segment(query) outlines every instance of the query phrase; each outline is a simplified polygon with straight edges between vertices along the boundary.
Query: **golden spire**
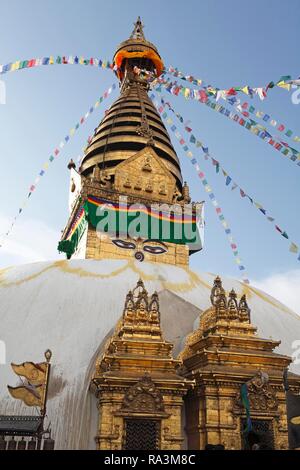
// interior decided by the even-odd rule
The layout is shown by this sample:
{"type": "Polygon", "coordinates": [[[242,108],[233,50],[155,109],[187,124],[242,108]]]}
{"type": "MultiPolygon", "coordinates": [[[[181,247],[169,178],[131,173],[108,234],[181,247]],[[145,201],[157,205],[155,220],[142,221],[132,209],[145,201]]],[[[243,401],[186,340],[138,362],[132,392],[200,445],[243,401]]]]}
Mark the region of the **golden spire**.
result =
{"type": "Polygon", "coordinates": [[[119,326],[118,336],[121,337],[129,335],[131,337],[149,336],[153,338],[161,339],[160,316],[158,295],[155,291],[150,297],[141,278],[139,280],[135,288],[127,294],[124,307],[122,320],[119,326]]]}
{"type": "MultiPolygon", "coordinates": [[[[121,95],[112,105],[97,128],[93,137],[86,149],[79,172],[85,177],[94,177],[94,180],[99,180],[99,170],[106,171],[108,180],[105,185],[113,189],[116,167],[123,162],[144,149],[151,147],[167,169],[176,180],[176,186],[181,197],[182,187],[182,179],[180,163],[167,131],[152,101],[148,96],[149,82],[149,77],[156,77],[160,75],[164,67],[163,63],[156,47],[145,39],[142,22],[139,16],[135,24],[131,37],[119,45],[113,59],[117,76],[120,81],[121,95]]],[[[188,189],[186,185],[185,190],[186,199],[189,199],[188,189]]]]}
{"type": "Polygon", "coordinates": [[[143,30],[144,25],[142,24],[140,16],[138,16],[138,18],[135,24],[134,25],[134,29],[130,37],[130,38],[134,39],[145,40],[145,38],[143,30]]]}

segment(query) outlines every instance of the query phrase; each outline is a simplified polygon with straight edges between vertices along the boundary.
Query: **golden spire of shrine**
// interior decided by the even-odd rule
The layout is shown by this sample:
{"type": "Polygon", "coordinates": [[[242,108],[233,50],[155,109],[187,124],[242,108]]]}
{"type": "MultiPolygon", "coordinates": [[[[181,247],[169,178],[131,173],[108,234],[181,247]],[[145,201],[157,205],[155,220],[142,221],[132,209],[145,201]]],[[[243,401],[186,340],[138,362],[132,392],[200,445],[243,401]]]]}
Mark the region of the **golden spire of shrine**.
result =
{"type": "Polygon", "coordinates": [[[113,186],[116,168],[123,162],[138,152],[146,148],[152,148],[175,179],[178,192],[182,190],[182,178],[179,160],[171,142],[170,138],[158,112],[148,95],[149,83],[149,78],[160,76],[164,66],[157,49],[154,45],[145,39],[142,22],[139,16],[135,24],[134,29],[130,37],[119,45],[114,55],[115,72],[120,82],[121,96],[114,102],[97,128],[93,137],[86,150],[80,169],[81,175],[86,177],[93,176],[99,180],[103,172],[113,186]]]}

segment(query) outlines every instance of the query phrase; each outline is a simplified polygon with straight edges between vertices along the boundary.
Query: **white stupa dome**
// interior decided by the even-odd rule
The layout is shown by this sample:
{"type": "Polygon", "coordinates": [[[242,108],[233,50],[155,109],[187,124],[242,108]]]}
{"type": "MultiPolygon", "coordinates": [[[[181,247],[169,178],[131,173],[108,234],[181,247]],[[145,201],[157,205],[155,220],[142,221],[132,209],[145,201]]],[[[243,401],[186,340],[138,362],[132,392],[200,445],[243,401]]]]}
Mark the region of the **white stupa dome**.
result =
{"type": "MultiPolygon", "coordinates": [[[[26,361],[43,362],[43,352],[49,347],[53,352],[47,411],[57,449],[69,448],[94,449],[98,415],[95,399],[88,390],[96,358],[121,315],[127,292],[135,286],[138,279],[142,278],[150,294],[156,289],[159,293],[163,332],[166,339],[174,342],[176,354],[184,344],[184,339],[195,327],[199,313],[210,306],[210,293],[215,275],[206,273],[197,274],[189,269],[164,264],[112,259],[106,260],[78,260],[37,263],[9,268],[0,271],[0,340],[5,341],[7,364],[0,365],[0,414],[29,414],[36,411],[9,397],[6,385],[17,385],[18,379],[11,369],[10,362],[19,363],[26,361]]],[[[292,343],[300,337],[300,317],[275,299],[257,289],[245,285],[235,280],[223,278],[223,286],[228,291],[234,288],[239,296],[245,293],[251,310],[251,322],[258,327],[258,336],[282,341],[276,352],[291,356],[293,352],[292,343]]],[[[300,373],[300,366],[294,364],[290,366],[293,372],[300,373]]]]}

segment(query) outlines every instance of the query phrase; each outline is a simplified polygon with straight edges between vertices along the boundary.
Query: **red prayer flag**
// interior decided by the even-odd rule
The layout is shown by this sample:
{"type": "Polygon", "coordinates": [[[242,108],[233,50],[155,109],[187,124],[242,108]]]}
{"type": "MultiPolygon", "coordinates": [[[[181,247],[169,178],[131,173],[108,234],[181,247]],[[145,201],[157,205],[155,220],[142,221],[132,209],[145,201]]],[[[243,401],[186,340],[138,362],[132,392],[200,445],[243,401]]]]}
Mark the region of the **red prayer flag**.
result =
{"type": "Polygon", "coordinates": [[[206,102],[208,98],[204,90],[200,90],[200,97],[199,101],[200,101],[205,103],[206,102]]]}
{"type": "Polygon", "coordinates": [[[232,95],[236,95],[237,93],[235,89],[233,88],[229,88],[231,89],[227,90],[227,95],[232,96],[232,95]]]}

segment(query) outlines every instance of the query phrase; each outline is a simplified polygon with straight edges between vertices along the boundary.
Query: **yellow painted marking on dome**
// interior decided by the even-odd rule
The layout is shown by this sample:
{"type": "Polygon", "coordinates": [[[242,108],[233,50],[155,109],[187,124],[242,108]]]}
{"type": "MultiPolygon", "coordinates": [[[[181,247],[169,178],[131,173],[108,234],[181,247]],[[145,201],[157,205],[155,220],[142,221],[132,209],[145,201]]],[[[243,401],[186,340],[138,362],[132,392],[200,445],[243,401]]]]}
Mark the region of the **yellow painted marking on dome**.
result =
{"type": "Polygon", "coordinates": [[[66,260],[65,260],[63,265],[59,266],[60,270],[67,273],[72,274],[76,274],[80,276],[81,277],[90,277],[98,279],[105,279],[110,278],[122,273],[123,272],[128,268],[128,263],[121,267],[116,269],[115,270],[105,274],[102,274],[89,271],[80,267],[71,267],[66,260]]]}
{"type": "MultiPolygon", "coordinates": [[[[0,279],[0,286],[3,287],[18,286],[24,283],[34,279],[38,277],[44,273],[56,267],[56,262],[55,262],[38,272],[28,276],[22,279],[15,281],[10,281],[12,282],[6,281],[4,278],[0,279]]],[[[0,275],[2,274],[1,272],[0,275]]]]}
{"type": "Polygon", "coordinates": [[[11,269],[13,268],[11,267],[6,267],[8,268],[4,268],[0,270],[0,286],[3,281],[3,278],[6,272],[7,272],[11,269]]]}
{"type": "Polygon", "coordinates": [[[244,283],[241,283],[241,287],[242,287],[241,291],[241,295],[246,295],[247,299],[252,298],[253,296],[253,294],[250,287],[248,287],[250,286],[244,283]]]}
{"type": "Polygon", "coordinates": [[[265,294],[262,292],[251,286],[248,286],[249,289],[256,295],[266,302],[270,304],[274,307],[291,315],[299,320],[300,320],[300,317],[289,309],[286,306],[275,299],[274,300],[276,301],[271,300],[271,298],[266,294],[265,294]]]}
{"type": "MultiPolygon", "coordinates": [[[[179,267],[189,276],[189,280],[186,282],[172,282],[164,279],[160,276],[147,274],[142,271],[135,263],[133,260],[129,260],[131,269],[135,272],[146,281],[152,281],[159,280],[162,284],[164,288],[179,292],[189,291],[197,286],[197,285],[202,284],[206,288],[210,290],[211,286],[201,279],[199,275],[185,267],[179,267]]],[[[149,262],[149,264],[153,264],[157,266],[157,263],[153,262],[149,262]]]]}
{"type": "MultiPolygon", "coordinates": [[[[61,263],[60,268],[63,272],[77,274],[82,277],[90,277],[104,279],[110,278],[120,274],[128,269],[130,269],[143,278],[144,281],[155,281],[159,280],[162,284],[164,288],[167,288],[171,290],[185,292],[183,291],[188,291],[200,284],[204,285],[208,289],[212,288],[195,273],[183,267],[179,269],[183,269],[189,276],[189,280],[186,282],[173,282],[162,279],[156,274],[149,274],[145,273],[142,269],[137,266],[135,260],[127,260],[127,263],[123,266],[109,273],[105,274],[96,273],[88,271],[80,267],[78,268],[72,267],[65,261],[60,261],[57,263],[61,263]]],[[[148,263],[157,266],[157,263],[153,263],[150,262],[148,263]]]]}
{"type": "MultiPolygon", "coordinates": [[[[112,278],[124,272],[128,269],[130,269],[135,272],[146,281],[159,281],[162,283],[163,287],[178,292],[185,292],[191,290],[201,284],[206,288],[210,290],[211,286],[207,283],[196,273],[184,267],[180,268],[187,274],[189,279],[184,282],[173,282],[163,278],[158,274],[147,274],[142,269],[137,266],[134,260],[127,260],[126,264],[106,274],[96,273],[85,269],[81,267],[73,267],[68,260],[59,260],[52,263],[41,270],[35,273],[18,280],[9,282],[4,279],[4,274],[11,268],[7,268],[0,271],[0,286],[4,287],[17,286],[30,281],[36,279],[46,272],[54,269],[58,269],[63,272],[71,274],[75,274],[81,277],[88,277],[98,279],[107,279],[112,278]]],[[[153,263],[149,263],[157,266],[157,263],[153,263]]]]}
{"type": "MultiPolygon", "coordinates": [[[[126,264],[106,274],[95,273],[82,268],[83,267],[72,267],[68,260],[59,260],[52,263],[41,270],[31,275],[25,277],[16,281],[6,281],[4,277],[6,273],[12,269],[12,267],[5,268],[0,271],[0,286],[3,287],[17,286],[35,279],[39,277],[46,272],[54,269],[58,269],[65,273],[76,274],[82,277],[87,277],[99,279],[108,279],[116,276],[124,272],[128,269],[131,269],[146,281],[160,281],[164,288],[177,292],[185,292],[191,290],[201,284],[207,289],[211,291],[211,285],[205,281],[196,273],[185,267],[180,267],[189,277],[188,281],[184,282],[175,282],[169,281],[156,274],[147,274],[140,268],[136,264],[134,260],[127,260],[126,264]]],[[[261,298],[262,300],[300,320],[300,317],[292,312],[285,306],[274,301],[272,299],[255,288],[241,283],[242,285],[242,293],[247,295],[248,299],[254,294],[261,298]]],[[[157,267],[157,263],[153,263],[149,262],[149,264],[155,264],[157,267]]]]}

